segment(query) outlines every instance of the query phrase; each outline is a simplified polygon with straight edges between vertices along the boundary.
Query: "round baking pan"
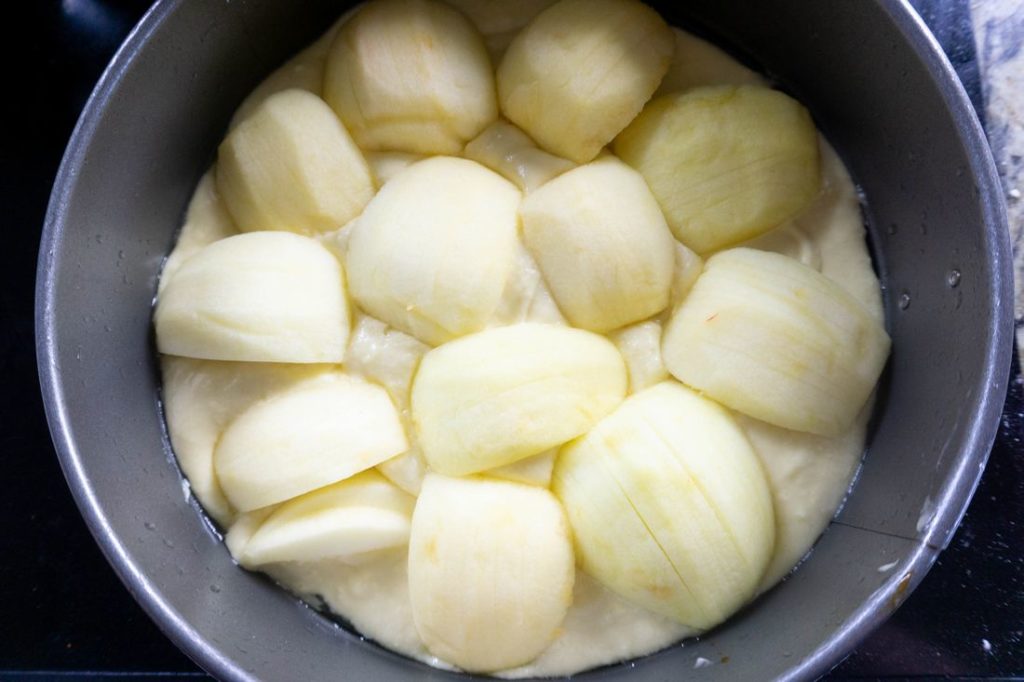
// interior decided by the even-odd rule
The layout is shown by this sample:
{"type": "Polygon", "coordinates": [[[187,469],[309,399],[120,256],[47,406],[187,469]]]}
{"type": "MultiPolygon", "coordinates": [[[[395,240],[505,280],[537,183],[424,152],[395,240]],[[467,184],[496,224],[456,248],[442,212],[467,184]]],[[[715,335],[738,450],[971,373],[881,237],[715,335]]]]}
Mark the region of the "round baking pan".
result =
{"type": "MultiPolygon", "coordinates": [[[[843,157],[867,199],[866,215],[876,266],[885,289],[887,322],[894,344],[860,476],[847,502],[808,558],[787,580],[708,635],[644,658],[584,674],[582,679],[661,680],[690,675],[708,680],[812,678],[825,673],[903,601],[951,538],[981,474],[997,428],[1007,380],[1012,344],[1012,282],[1009,242],[1000,188],[981,128],[950,65],[909,5],[896,0],[814,1],[692,0],[655,4],[669,22],[707,35],[763,71],[806,104],[843,157]]],[[[244,2],[159,1],[133,31],[102,77],[82,114],[55,183],[42,242],[37,285],[37,340],[40,374],[51,430],[69,485],[97,541],[128,588],[169,636],[204,669],[225,680],[426,680],[454,676],[388,652],[314,612],[268,580],[238,568],[184,486],[172,457],[159,406],[159,376],[151,329],[152,304],[162,260],[174,242],[187,202],[239,102],[269,71],[322,31],[346,8],[335,0],[248,0],[244,2]]]]}

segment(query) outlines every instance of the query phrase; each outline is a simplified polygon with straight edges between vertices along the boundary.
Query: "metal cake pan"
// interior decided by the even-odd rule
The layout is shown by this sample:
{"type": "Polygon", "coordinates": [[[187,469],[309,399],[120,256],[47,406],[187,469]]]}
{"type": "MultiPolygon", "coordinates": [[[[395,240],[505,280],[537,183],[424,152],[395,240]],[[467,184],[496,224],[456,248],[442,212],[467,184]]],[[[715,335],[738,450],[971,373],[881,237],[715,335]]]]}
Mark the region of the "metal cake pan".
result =
{"type": "MultiPolygon", "coordinates": [[[[686,3],[654,3],[670,23],[699,30],[763,69],[806,104],[844,158],[868,200],[867,219],[894,346],[864,464],[851,496],[807,561],[786,581],[707,636],[632,662],[604,668],[579,677],[637,682],[693,677],[708,680],[815,678],[831,668],[904,600],[950,540],[982,472],[998,424],[1012,352],[1012,282],[1009,239],[998,179],[980,125],[949,63],[910,6],[899,0],[818,1],[692,0],[686,3]],[[698,657],[716,664],[695,670],[698,657]]],[[[169,449],[159,406],[159,376],[151,335],[151,309],[159,268],[173,242],[190,194],[211,160],[233,110],[265,74],[325,28],[346,8],[335,0],[250,0],[235,2],[161,1],[141,20],[104,73],[75,130],[53,190],[39,257],[36,318],[40,376],[52,434],[68,483],[95,537],[124,583],[168,636],[202,667],[224,680],[434,680],[454,677],[376,647],[311,610],[266,579],[240,570],[185,493],[169,449]]]]}

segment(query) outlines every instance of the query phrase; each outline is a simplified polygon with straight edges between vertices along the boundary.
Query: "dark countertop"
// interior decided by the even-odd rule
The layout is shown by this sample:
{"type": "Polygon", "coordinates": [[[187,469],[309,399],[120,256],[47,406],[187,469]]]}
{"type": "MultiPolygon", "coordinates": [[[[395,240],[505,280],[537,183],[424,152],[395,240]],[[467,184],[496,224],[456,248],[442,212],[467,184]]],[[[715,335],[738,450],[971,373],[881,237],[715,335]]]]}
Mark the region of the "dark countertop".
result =
{"type": "MultiPolygon", "coordinates": [[[[143,0],[37,0],[19,4],[19,18],[6,24],[8,32],[22,32],[4,41],[8,84],[4,107],[2,204],[7,224],[0,285],[0,366],[5,385],[0,394],[0,441],[5,469],[0,521],[0,679],[163,679],[203,675],[160,633],[124,588],[99,551],[74,505],[53,451],[41,405],[34,358],[33,303],[36,254],[50,186],[79,111],[106,62],[149,3],[143,0]]],[[[960,529],[929,575],[897,613],[832,674],[837,678],[894,678],[948,676],[982,678],[1024,677],[1024,469],[1024,387],[1016,360],[1000,431],[985,475],[960,529]]],[[[980,111],[982,90],[967,0],[916,0],[917,6],[936,32],[980,111]]]]}

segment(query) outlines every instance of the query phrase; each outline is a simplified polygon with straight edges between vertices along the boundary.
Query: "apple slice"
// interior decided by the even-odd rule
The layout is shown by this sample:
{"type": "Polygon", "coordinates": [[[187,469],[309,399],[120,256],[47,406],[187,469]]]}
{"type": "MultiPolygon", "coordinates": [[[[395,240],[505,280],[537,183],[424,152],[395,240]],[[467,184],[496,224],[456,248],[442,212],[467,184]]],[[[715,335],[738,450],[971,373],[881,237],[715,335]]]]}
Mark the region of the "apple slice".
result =
{"type": "MultiPolygon", "coordinates": [[[[408,436],[413,434],[409,401],[409,395],[414,374],[423,356],[430,348],[416,339],[369,316],[360,315],[354,328],[346,358],[346,370],[382,386],[387,390],[398,411],[408,436]]],[[[418,495],[426,469],[426,464],[415,441],[410,438],[409,450],[378,465],[377,469],[391,481],[412,495],[418,495]]]]}
{"type": "Polygon", "coordinates": [[[286,561],[316,561],[328,559],[349,563],[355,562],[375,552],[404,546],[408,543],[414,499],[389,482],[375,470],[368,470],[349,478],[285,502],[266,517],[237,554],[238,562],[249,568],[286,561]]]}
{"type": "Polygon", "coordinates": [[[562,507],[550,492],[537,487],[479,478],[456,479],[430,474],[425,481],[413,515],[409,552],[409,591],[416,628],[429,652],[470,672],[494,672],[530,662],[553,641],[571,603],[575,573],[571,538],[562,507]]]}
{"type": "Polygon", "coordinates": [[[482,34],[489,52],[496,64],[515,36],[538,14],[552,4],[555,0],[521,0],[511,3],[506,0],[445,0],[450,4],[462,11],[473,23],[482,34]]]}
{"type": "Polygon", "coordinates": [[[408,449],[408,444],[395,408],[384,389],[340,373],[331,373],[314,382],[306,383],[253,405],[233,421],[223,434],[214,452],[214,467],[224,493],[236,509],[248,511],[287,500],[347,478],[372,467],[408,449]]]}
{"type": "Polygon", "coordinates": [[[413,164],[424,159],[423,155],[400,152],[368,152],[365,156],[370,166],[378,187],[382,186],[401,172],[413,164]]]}
{"type": "Polygon", "coordinates": [[[342,361],[349,331],[348,306],[341,266],[336,257],[313,239],[283,232],[265,232],[233,236],[211,244],[183,263],[169,280],[157,301],[155,313],[157,348],[161,353],[214,360],[301,363],[336,363],[342,361]]]}
{"type": "Polygon", "coordinates": [[[756,72],[744,66],[718,47],[692,34],[674,27],[674,56],[666,74],[656,94],[660,95],[673,93],[703,86],[732,85],[767,85],[766,79],[756,72]]]}
{"type": "Polygon", "coordinates": [[[265,100],[277,93],[291,89],[305,90],[318,96],[322,96],[325,65],[328,51],[339,29],[350,17],[351,11],[341,17],[313,43],[291,58],[262,81],[245,99],[236,111],[229,125],[229,130],[234,128],[253,113],[265,100]]]}
{"type": "Polygon", "coordinates": [[[662,325],[656,321],[647,321],[618,330],[609,337],[618,348],[626,363],[629,374],[630,386],[630,393],[636,393],[669,379],[669,373],[664,364],[661,353],[662,325]]]}

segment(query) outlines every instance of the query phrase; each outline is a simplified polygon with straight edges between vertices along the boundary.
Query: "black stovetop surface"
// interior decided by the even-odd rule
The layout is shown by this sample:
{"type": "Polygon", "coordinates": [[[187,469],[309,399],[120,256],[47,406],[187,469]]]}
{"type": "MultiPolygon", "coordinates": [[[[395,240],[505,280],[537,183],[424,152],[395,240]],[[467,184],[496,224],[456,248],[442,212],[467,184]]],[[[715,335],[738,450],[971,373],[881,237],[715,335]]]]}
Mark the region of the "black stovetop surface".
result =
{"type": "MultiPolygon", "coordinates": [[[[100,553],[77,510],[60,471],[43,414],[34,356],[33,301],[36,257],[47,198],[63,151],[83,103],[108,60],[149,3],[143,0],[32,0],[6,7],[3,83],[0,206],[7,226],[0,234],[0,319],[3,325],[0,339],[0,525],[0,680],[43,679],[161,679],[202,676],[201,672],[163,636],[126,591],[100,553]]],[[[989,678],[1024,677],[1024,525],[1024,388],[1016,361],[1001,428],[985,475],[960,529],[929,575],[897,613],[832,674],[837,678],[958,677],[989,678]]],[[[917,0],[917,5],[950,55],[977,106],[982,99],[966,0],[917,0]]]]}

